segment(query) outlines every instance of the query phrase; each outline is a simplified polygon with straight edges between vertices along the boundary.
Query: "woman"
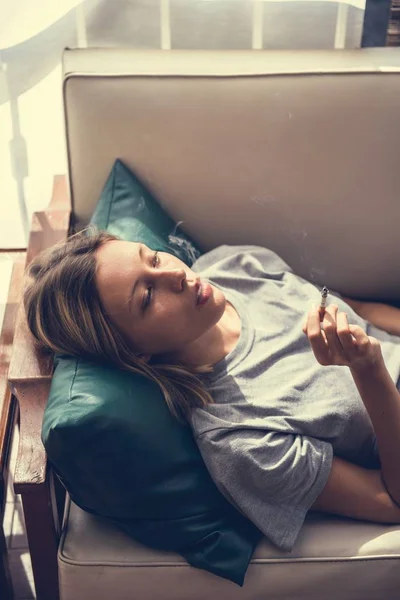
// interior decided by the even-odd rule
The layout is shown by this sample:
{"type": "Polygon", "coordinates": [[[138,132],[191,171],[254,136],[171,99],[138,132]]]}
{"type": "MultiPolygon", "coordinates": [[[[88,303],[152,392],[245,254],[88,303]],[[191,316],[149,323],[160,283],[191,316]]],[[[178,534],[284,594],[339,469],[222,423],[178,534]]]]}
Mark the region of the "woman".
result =
{"type": "Polygon", "coordinates": [[[80,356],[144,374],[160,385],[172,414],[189,422],[209,472],[225,497],[281,549],[291,551],[308,510],[318,510],[376,522],[400,523],[400,398],[395,385],[400,375],[400,339],[366,322],[335,293],[335,304],[328,306],[322,321],[316,304],[320,298],[317,287],[298,276],[275,252],[258,246],[221,246],[200,257],[191,268],[169,253],[153,251],[143,244],[123,241],[105,232],[81,232],[38,256],[29,267],[30,282],[23,296],[31,334],[51,351],[80,356]],[[338,310],[341,304],[355,324],[349,325],[346,312],[338,310]],[[303,320],[310,301],[316,303],[303,320]]]}

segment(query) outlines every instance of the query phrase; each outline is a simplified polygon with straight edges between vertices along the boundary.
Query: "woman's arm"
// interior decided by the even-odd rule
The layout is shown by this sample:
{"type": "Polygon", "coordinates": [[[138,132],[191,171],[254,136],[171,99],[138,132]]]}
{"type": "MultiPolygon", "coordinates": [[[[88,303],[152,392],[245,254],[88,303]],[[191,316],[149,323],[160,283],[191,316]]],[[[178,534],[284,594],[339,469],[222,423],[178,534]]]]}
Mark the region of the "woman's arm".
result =
{"type": "MultiPolygon", "coordinates": [[[[385,365],[379,340],[372,336],[368,336],[362,327],[348,323],[346,314],[338,311],[338,304],[327,305],[322,321],[319,308],[316,304],[309,312],[303,330],[307,336],[317,361],[322,365],[345,365],[349,368],[364,405],[369,415],[375,432],[381,467],[377,475],[381,477],[382,483],[395,504],[400,507],[400,394],[385,365]]],[[[380,494],[378,483],[364,480],[366,488],[373,484],[373,495],[380,494]]],[[[329,494],[322,506],[329,508],[329,494]]],[[[338,502],[344,502],[346,494],[343,490],[342,499],[337,498],[338,502]]],[[[331,488],[335,491],[336,486],[334,481],[331,488]]],[[[355,477],[348,473],[349,477],[355,481],[355,477]]],[[[340,471],[335,483],[341,475],[340,471]]]]}
{"type": "Polygon", "coordinates": [[[393,306],[382,303],[369,302],[365,302],[351,299],[346,297],[341,298],[361,317],[377,327],[393,335],[400,336],[400,309],[393,306]]]}
{"type": "Polygon", "coordinates": [[[400,508],[391,497],[384,483],[381,470],[377,469],[368,469],[334,456],[330,473],[326,485],[309,510],[335,514],[357,519],[383,523],[400,523],[400,508]]]}
{"type": "Polygon", "coordinates": [[[375,432],[381,465],[381,472],[383,481],[391,497],[398,506],[400,506],[400,395],[383,361],[377,368],[350,369],[352,375],[366,409],[370,417],[375,432]]]}
{"type": "Polygon", "coordinates": [[[393,523],[400,523],[400,395],[384,364],[380,368],[374,371],[367,367],[362,371],[349,368],[372,423],[376,436],[381,465],[381,469],[368,469],[357,466],[338,457],[334,457],[330,474],[326,485],[310,509],[374,522],[393,523]]]}

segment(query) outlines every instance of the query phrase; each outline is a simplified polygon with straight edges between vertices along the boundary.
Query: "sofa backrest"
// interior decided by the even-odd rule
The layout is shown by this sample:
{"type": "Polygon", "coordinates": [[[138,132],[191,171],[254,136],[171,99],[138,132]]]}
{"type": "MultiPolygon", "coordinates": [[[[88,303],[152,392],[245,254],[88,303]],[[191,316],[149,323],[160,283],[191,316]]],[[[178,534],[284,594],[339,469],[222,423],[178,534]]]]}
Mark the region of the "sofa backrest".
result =
{"type": "Polygon", "coordinates": [[[64,51],[64,99],[70,187],[77,231],[87,224],[115,158],[123,159],[172,216],[205,251],[221,244],[255,244],[270,247],[289,263],[297,273],[318,285],[327,285],[347,295],[364,298],[400,299],[400,254],[398,229],[400,222],[400,48],[373,48],[357,50],[304,51],[181,51],[117,49],[87,49],[64,51]]]}

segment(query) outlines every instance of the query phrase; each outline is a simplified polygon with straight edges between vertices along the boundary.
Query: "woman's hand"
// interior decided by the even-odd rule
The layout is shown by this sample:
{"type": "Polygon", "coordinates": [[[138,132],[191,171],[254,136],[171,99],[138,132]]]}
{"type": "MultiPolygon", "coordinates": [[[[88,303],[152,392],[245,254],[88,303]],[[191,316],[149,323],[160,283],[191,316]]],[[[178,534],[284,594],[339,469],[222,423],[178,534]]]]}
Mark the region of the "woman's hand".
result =
{"type": "Polygon", "coordinates": [[[352,369],[369,369],[379,366],[384,363],[379,340],[372,336],[368,336],[360,326],[348,324],[346,312],[338,312],[338,306],[333,304],[326,307],[323,318],[319,307],[315,305],[308,313],[302,329],[304,333],[308,338],[317,361],[323,366],[334,365],[348,366],[352,369]],[[321,319],[323,324],[323,330],[321,326],[321,319]]]}

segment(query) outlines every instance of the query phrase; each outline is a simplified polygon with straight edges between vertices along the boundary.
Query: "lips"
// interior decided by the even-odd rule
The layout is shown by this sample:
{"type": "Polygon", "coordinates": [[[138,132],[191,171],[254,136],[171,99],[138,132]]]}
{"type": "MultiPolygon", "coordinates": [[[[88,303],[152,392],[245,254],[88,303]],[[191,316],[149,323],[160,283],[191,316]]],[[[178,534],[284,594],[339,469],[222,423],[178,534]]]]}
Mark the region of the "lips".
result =
{"type": "Polygon", "coordinates": [[[207,282],[201,282],[200,281],[198,289],[197,287],[196,305],[199,306],[205,304],[211,295],[212,291],[210,284],[207,282]]]}
{"type": "Polygon", "coordinates": [[[196,294],[195,301],[196,306],[198,305],[201,298],[202,292],[202,285],[200,281],[196,284],[195,290],[196,294]]]}

